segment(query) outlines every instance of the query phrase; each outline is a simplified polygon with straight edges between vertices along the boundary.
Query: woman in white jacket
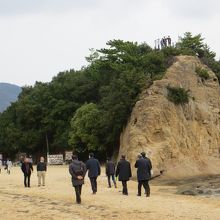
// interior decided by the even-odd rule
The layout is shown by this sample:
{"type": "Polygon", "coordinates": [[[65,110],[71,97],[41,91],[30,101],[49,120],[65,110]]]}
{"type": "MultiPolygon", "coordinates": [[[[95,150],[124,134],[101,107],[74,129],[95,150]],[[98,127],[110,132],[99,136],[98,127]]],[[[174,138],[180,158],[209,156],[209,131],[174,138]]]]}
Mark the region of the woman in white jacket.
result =
{"type": "Polygon", "coordinates": [[[7,172],[9,175],[11,170],[12,164],[12,163],[10,159],[8,159],[6,163],[7,168],[7,172]]]}

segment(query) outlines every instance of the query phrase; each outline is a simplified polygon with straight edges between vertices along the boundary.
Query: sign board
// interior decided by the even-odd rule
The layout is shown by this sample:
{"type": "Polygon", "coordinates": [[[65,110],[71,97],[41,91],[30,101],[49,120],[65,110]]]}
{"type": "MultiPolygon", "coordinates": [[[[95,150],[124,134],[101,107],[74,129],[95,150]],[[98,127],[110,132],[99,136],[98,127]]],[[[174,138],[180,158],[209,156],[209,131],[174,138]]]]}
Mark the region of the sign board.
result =
{"type": "Polygon", "coordinates": [[[2,154],[0,154],[0,160],[4,159],[3,158],[2,154]]]}
{"type": "Polygon", "coordinates": [[[68,161],[72,160],[72,151],[65,151],[65,160],[68,161]]]}
{"type": "Polygon", "coordinates": [[[63,164],[63,155],[61,154],[58,154],[54,155],[48,155],[49,159],[48,157],[49,161],[48,159],[49,164],[54,165],[58,165],[63,164]]]}

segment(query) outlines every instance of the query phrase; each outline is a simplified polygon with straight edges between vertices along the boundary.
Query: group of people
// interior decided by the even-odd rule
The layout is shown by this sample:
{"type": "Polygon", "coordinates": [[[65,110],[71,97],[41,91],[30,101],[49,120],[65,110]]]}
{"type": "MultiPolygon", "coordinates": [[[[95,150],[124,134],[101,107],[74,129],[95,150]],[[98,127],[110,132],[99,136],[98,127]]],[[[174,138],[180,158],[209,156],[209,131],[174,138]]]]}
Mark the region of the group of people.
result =
{"type": "MultiPolygon", "coordinates": [[[[72,155],[72,162],[69,166],[69,172],[72,178],[72,184],[75,189],[76,201],[79,205],[81,203],[81,199],[82,185],[84,184],[84,180],[87,170],[90,181],[93,195],[97,193],[97,178],[101,173],[101,169],[99,161],[95,158],[93,153],[89,153],[89,158],[86,163],[79,161],[77,155],[72,155]]],[[[116,166],[114,162],[107,158],[106,167],[105,172],[106,170],[106,175],[108,179],[108,187],[111,188],[111,178],[115,188],[117,188],[116,179],[122,182],[122,195],[128,195],[128,190],[127,183],[132,176],[131,167],[130,162],[126,160],[126,156],[122,155],[120,160],[116,166]]],[[[138,192],[137,196],[141,196],[142,185],[144,187],[146,196],[149,197],[150,193],[149,181],[151,177],[152,171],[152,164],[149,158],[147,158],[145,152],[143,152],[139,155],[134,167],[137,168],[138,192]]]]}
{"type": "Polygon", "coordinates": [[[161,39],[159,38],[155,40],[155,49],[158,50],[168,47],[171,47],[172,45],[172,41],[170,36],[166,37],[165,36],[161,39]]]}
{"type": "MultiPolygon", "coordinates": [[[[34,170],[33,171],[32,159],[27,157],[25,157],[25,158],[21,160],[21,169],[24,175],[24,186],[30,188],[30,181],[31,175],[34,170]]],[[[39,162],[37,164],[37,169],[38,183],[38,187],[43,186],[45,186],[45,177],[47,169],[47,165],[45,161],[44,162],[44,157],[41,157],[39,162]]]]}
{"type": "Polygon", "coordinates": [[[164,36],[161,40],[160,42],[161,46],[161,48],[168,47],[169,46],[170,48],[171,44],[171,37],[170,36],[166,37],[164,36]]]}
{"type": "Polygon", "coordinates": [[[12,161],[9,159],[8,159],[5,161],[3,162],[0,158],[0,173],[1,175],[1,171],[2,169],[6,170],[7,174],[10,174],[11,173],[12,161]]]}
{"type": "MultiPolygon", "coordinates": [[[[87,172],[89,177],[92,191],[93,194],[96,194],[98,189],[97,184],[97,179],[101,172],[101,167],[99,161],[95,158],[93,153],[89,153],[89,158],[86,163],[79,161],[77,155],[72,155],[72,161],[69,166],[69,172],[72,178],[72,184],[75,189],[76,201],[79,205],[81,202],[81,198],[82,186],[84,183],[84,179],[87,172]]],[[[128,195],[128,190],[127,183],[132,176],[131,166],[125,155],[122,155],[120,160],[117,165],[109,158],[107,158],[105,170],[108,182],[108,187],[111,188],[113,182],[115,188],[117,189],[116,178],[122,182],[122,195],[128,195]]],[[[146,157],[145,151],[138,155],[138,158],[135,164],[135,168],[137,168],[138,190],[137,196],[141,196],[142,185],[144,187],[146,196],[149,197],[150,193],[149,181],[151,177],[152,171],[152,165],[150,159],[146,157]]],[[[24,176],[24,186],[30,188],[30,183],[31,175],[34,171],[32,163],[32,159],[29,157],[25,157],[21,159],[21,166],[20,166],[24,176]]],[[[40,157],[37,167],[38,187],[45,186],[45,178],[47,169],[47,165],[44,159],[44,157],[40,157]]],[[[12,164],[9,159],[6,163],[10,173],[10,168],[12,164]]],[[[3,164],[0,159],[0,173],[3,164]]]]}

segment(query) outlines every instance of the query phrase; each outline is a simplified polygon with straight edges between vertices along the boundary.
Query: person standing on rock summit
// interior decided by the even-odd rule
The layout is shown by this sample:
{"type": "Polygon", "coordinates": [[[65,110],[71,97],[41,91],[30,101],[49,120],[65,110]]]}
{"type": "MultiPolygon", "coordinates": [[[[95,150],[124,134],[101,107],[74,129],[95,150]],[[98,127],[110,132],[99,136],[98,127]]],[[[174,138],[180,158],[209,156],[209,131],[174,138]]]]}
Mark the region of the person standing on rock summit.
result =
{"type": "Polygon", "coordinates": [[[121,158],[122,159],[118,162],[116,170],[116,177],[120,176],[119,177],[119,181],[123,182],[122,183],[123,189],[122,193],[124,194],[122,195],[128,195],[127,182],[132,176],[130,163],[126,160],[126,156],[124,155],[122,155],[121,158]]]}
{"type": "Polygon", "coordinates": [[[141,157],[137,160],[135,164],[135,168],[137,168],[137,172],[138,186],[138,192],[137,196],[141,196],[141,190],[142,186],[144,187],[147,198],[148,197],[150,196],[150,192],[149,181],[151,177],[152,164],[149,158],[146,157],[146,153],[144,152],[142,152],[141,155],[143,157],[141,157]]]}
{"type": "Polygon", "coordinates": [[[92,153],[89,154],[89,159],[86,163],[86,167],[88,171],[88,176],[90,180],[91,186],[93,193],[94,194],[96,194],[97,190],[97,177],[101,174],[101,170],[99,161],[98,160],[94,158],[94,154],[92,153]]]}
{"type": "Polygon", "coordinates": [[[79,161],[77,156],[76,155],[72,155],[72,162],[69,166],[69,173],[71,174],[72,178],[72,184],[75,189],[76,199],[76,201],[79,205],[81,202],[81,196],[82,186],[84,183],[84,179],[86,172],[86,166],[83,162],[79,161]]]}

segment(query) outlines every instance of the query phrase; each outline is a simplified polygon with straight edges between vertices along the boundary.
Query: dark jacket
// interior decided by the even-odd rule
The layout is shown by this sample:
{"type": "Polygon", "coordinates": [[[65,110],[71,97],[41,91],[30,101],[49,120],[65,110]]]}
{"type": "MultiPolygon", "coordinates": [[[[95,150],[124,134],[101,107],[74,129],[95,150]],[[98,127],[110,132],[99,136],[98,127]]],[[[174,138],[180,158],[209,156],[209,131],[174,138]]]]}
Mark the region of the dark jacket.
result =
{"type": "Polygon", "coordinates": [[[132,175],[131,172],[131,168],[130,164],[127,160],[123,159],[122,159],[118,162],[116,172],[116,177],[119,176],[119,181],[128,181],[132,175]]]}
{"type": "Polygon", "coordinates": [[[47,164],[44,162],[38,162],[37,167],[37,171],[47,171],[47,164]]]}
{"type": "Polygon", "coordinates": [[[86,172],[86,165],[82,162],[77,160],[73,160],[71,164],[69,166],[69,172],[72,177],[72,185],[75,186],[81,185],[84,184],[84,179],[86,172]],[[84,178],[81,180],[77,179],[77,176],[81,176],[84,178]]]}
{"type": "Polygon", "coordinates": [[[147,180],[149,180],[151,177],[151,171],[152,167],[151,162],[149,158],[141,158],[137,160],[135,164],[135,168],[137,168],[137,175],[138,181],[147,180]]]}
{"type": "Polygon", "coordinates": [[[148,157],[144,156],[146,157],[142,157],[147,160],[148,160],[151,168],[152,170],[152,162],[151,161],[148,157]]]}
{"type": "Polygon", "coordinates": [[[30,175],[32,173],[33,169],[32,163],[24,163],[23,161],[21,168],[21,169],[25,176],[26,175],[30,175]]]}
{"type": "Polygon", "coordinates": [[[116,174],[115,173],[115,166],[114,162],[110,161],[109,160],[106,164],[106,175],[108,176],[116,174]]]}
{"type": "Polygon", "coordinates": [[[94,158],[90,158],[86,163],[86,167],[88,171],[88,176],[89,178],[98,177],[100,175],[101,171],[100,164],[98,160],[94,158]]]}

